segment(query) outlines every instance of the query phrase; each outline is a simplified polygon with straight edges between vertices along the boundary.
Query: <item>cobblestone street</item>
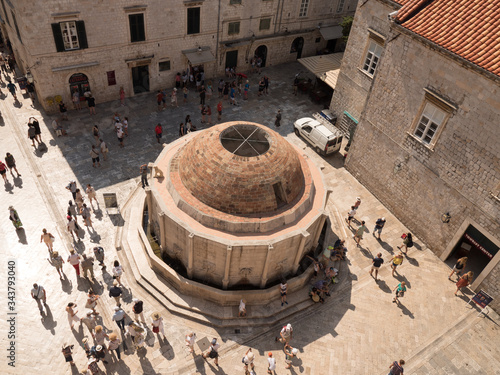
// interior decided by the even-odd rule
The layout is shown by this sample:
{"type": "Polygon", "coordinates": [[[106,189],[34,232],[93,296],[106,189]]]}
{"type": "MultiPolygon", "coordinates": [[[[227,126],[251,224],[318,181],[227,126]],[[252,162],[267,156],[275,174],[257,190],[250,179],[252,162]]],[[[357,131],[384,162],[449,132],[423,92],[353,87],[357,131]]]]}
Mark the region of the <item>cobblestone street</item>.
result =
{"type": "MultiPolygon", "coordinates": [[[[199,100],[193,87],[187,103],[158,112],[154,92],[125,99],[125,107],[117,101],[96,105],[97,115],[89,115],[87,108],[69,112],[69,120],[62,122],[69,135],[57,138],[50,123],[55,118],[32,107],[27,95],[16,105],[5,89],[1,100],[0,153],[3,159],[7,151],[14,155],[21,177],[13,179],[8,172],[9,182],[0,193],[0,234],[2,295],[6,296],[7,260],[17,260],[16,288],[17,308],[16,368],[8,367],[5,353],[10,341],[7,337],[7,301],[0,298],[0,342],[4,353],[0,362],[0,374],[75,374],[86,365],[85,353],[78,343],[89,334],[85,325],[72,331],[68,324],[65,308],[68,302],[76,302],[80,318],[84,313],[89,281],[77,278],[72,267],[66,263],[63,268],[67,277],[62,280],[49,262],[47,248],[39,239],[44,227],[55,236],[54,248],[67,260],[72,242],[66,227],[66,208],[72,196],[65,188],[73,178],[82,190],[90,182],[97,191],[99,205],[92,216],[95,231],[81,229],[77,252],[90,254],[97,244],[105,248],[108,271],[103,271],[95,264],[96,279],[91,286],[100,296],[97,309],[100,313],[98,322],[104,325],[106,332],[119,331],[112,319],[114,300],[108,297],[111,262],[117,258],[125,265],[123,309],[132,318],[132,297],[145,300],[145,317],[149,324],[151,312],[159,311],[165,320],[166,340],[159,341],[149,328],[146,350],[135,352],[128,338],[121,362],[107,356],[108,365],[98,364],[106,374],[244,374],[242,358],[249,347],[255,352],[256,375],[266,374],[267,354],[271,351],[277,360],[276,374],[352,374],[387,375],[390,363],[401,358],[406,361],[405,374],[500,374],[500,318],[493,310],[478,318],[478,309],[467,304],[473,292],[467,290],[465,296],[454,297],[455,285],[448,280],[450,269],[415,237],[415,244],[393,278],[388,262],[396,252],[406,228],[344,168],[342,154],[322,157],[293,133],[293,121],[323,109],[304,94],[293,96],[292,83],[295,74],[309,75],[298,62],[264,69],[271,82],[269,95],[257,97],[258,75],[250,75],[250,94],[247,102],[239,98],[237,107],[224,101],[222,122],[239,120],[256,122],[271,127],[300,148],[322,168],[327,185],[333,190],[327,207],[333,233],[347,241],[349,259],[340,266],[340,282],[325,303],[297,313],[290,322],[294,328],[292,346],[300,350],[290,369],[286,369],[281,344],[274,341],[281,325],[269,329],[249,328],[236,333],[234,329],[217,329],[168,311],[158,300],[136,283],[126,258],[116,248],[116,232],[124,223],[109,216],[104,207],[103,193],[116,193],[121,206],[139,183],[139,168],[141,164],[154,161],[163,148],[155,139],[154,126],[161,122],[164,130],[162,141],[168,143],[178,138],[179,125],[189,113],[195,125],[205,129],[198,107],[199,100]],[[193,356],[185,349],[184,337],[188,330],[194,330],[199,338],[220,337],[221,345],[219,367],[201,357],[198,348],[193,356]],[[362,200],[356,219],[366,221],[369,230],[358,248],[344,219],[357,196],[362,200]],[[93,168],[89,152],[95,141],[91,129],[96,123],[110,149],[107,161],[101,160],[101,167],[93,168]],[[32,147],[27,135],[26,123],[31,115],[39,119],[46,150],[32,147]],[[122,150],[118,145],[113,126],[113,112],[129,118],[129,135],[122,150]],[[47,317],[42,321],[30,292],[35,281],[47,290],[47,317]],[[377,283],[369,274],[373,256],[382,251],[384,262],[377,283]],[[408,290],[400,305],[392,303],[392,290],[401,280],[406,282],[408,290]],[[74,344],[75,368],[64,362],[61,347],[64,342],[74,344]],[[16,232],[8,217],[8,208],[15,206],[25,229],[16,232]],[[388,220],[379,242],[371,233],[376,219],[383,216],[388,220]],[[279,108],[283,115],[281,129],[274,128],[274,117],[279,108]]],[[[212,121],[217,119],[216,108],[218,100],[216,91],[208,103],[212,109],[212,121]]]]}

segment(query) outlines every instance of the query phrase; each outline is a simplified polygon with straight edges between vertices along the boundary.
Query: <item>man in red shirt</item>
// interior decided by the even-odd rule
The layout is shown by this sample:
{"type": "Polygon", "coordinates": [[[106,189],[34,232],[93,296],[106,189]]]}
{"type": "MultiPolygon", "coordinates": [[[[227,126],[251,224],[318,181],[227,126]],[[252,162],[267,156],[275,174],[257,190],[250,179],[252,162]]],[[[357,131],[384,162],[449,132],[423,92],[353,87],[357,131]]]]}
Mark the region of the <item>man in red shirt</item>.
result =
{"type": "Polygon", "coordinates": [[[157,101],[158,107],[158,111],[161,111],[162,109],[163,98],[163,94],[161,90],[159,90],[157,94],[157,101]]]}
{"type": "Polygon", "coordinates": [[[219,122],[221,120],[222,112],[222,101],[219,101],[219,103],[217,105],[218,118],[219,122]]]}
{"type": "Polygon", "coordinates": [[[162,125],[159,123],[158,123],[155,128],[155,131],[157,142],[160,143],[160,139],[162,138],[162,125]]]}

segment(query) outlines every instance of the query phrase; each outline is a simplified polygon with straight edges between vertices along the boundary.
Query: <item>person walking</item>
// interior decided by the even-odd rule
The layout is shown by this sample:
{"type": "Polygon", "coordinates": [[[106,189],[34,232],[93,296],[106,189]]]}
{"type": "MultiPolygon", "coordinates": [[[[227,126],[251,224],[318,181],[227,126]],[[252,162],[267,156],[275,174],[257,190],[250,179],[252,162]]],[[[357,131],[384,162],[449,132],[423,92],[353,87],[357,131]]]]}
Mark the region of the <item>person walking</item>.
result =
{"type": "Polygon", "coordinates": [[[68,120],[67,113],[67,108],[64,102],[62,100],[59,104],[59,109],[61,116],[61,120],[68,120]]]}
{"type": "Polygon", "coordinates": [[[46,245],[50,254],[53,250],[53,242],[55,238],[55,237],[44,228],[42,231],[43,232],[40,239],[40,243],[43,241],[46,245]]]}
{"type": "Polygon", "coordinates": [[[74,251],[76,250],[72,248],[70,251],[70,254],[67,260],[67,262],[71,264],[74,268],[76,272],[77,276],[77,278],[80,277],[80,260],[81,258],[79,254],[74,251]]]}
{"type": "Polygon", "coordinates": [[[78,112],[81,108],[80,99],[80,95],[78,91],[76,90],[74,90],[72,96],[72,100],[75,110],[78,110],[78,112]]]}
{"type": "Polygon", "coordinates": [[[377,257],[372,260],[372,267],[370,273],[371,277],[374,270],[375,272],[375,281],[378,281],[377,277],[378,275],[379,270],[384,261],[382,258],[382,253],[379,253],[378,252],[377,257]]]}
{"type": "Polygon", "coordinates": [[[82,205],[83,207],[84,198],[82,194],[81,193],[80,189],[77,188],[75,194],[75,202],[77,206],[78,211],[81,211],[82,205]]]}
{"type": "Polygon", "coordinates": [[[263,93],[265,86],[264,80],[263,77],[259,80],[258,87],[258,96],[260,97],[263,93]]]}
{"type": "Polygon", "coordinates": [[[298,74],[296,74],[293,82],[293,92],[294,96],[297,96],[298,90],[299,81],[298,74]]]}
{"type": "Polygon", "coordinates": [[[290,323],[284,326],[283,326],[280,332],[280,336],[275,339],[276,343],[278,341],[285,344],[285,343],[288,344],[291,340],[293,336],[293,329],[290,323]]]}
{"type": "Polygon", "coordinates": [[[64,343],[62,347],[62,352],[65,358],[65,361],[70,363],[71,366],[75,366],[75,363],[72,356],[72,350],[74,347],[74,345],[69,345],[66,343],[64,343]]]}
{"type": "Polygon", "coordinates": [[[123,270],[122,266],[120,265],[118,260],[115,260],[113,265],[113,269],[112,271],[113,275],[113,279],[115,279],[118,283],[119,285],[123,287],[122,283],[121,282],[121,277],[124,271],[123,270]]]}
{"type": "Polygon", "coordinates": [[[119,361],[121,359],[120,352],[120,347],[121,341],[117,334],[113,332],[109,334],[109,338],[108,349],[110,351],[114,350],[119,361]]]}
{"type": "Polygon", "coordinates": [[[12,176],[13,177],[14,177],[13,172],[14,169],[17,174],[17,177],[21,177],[21,176],[17,169],[15,160],[13,156],[8,152],[7,151],[5,159],[5,163],[7,166],[12,176]]]}
{"type": "Polygon", "coordinates": [[[292,348],[290,345],[286,344],[285,343],[283,350],[285,354],[285,369],[290,369],[292,364],[292,361],[293,357],[296,357],[298,353],[299,352],[297,348],[292,348]]]}
{"type": "Polygon", "coordinates": [[[71,200],[68,202],[67,215],[74,218],[75,222],[77,222],[77,209],[76,207],[71,200]]]}
{"type": "Polygon", "coordinates": [[[93,312],[92,310],[87,310],[86,314],[81,320],[81,322],[86,325],[93,339],[95,336],[95,329],[97,325],[95,319],[96,318],[92,316],[93,312]]]}
{"type": "Polygon", "coordinates": [[[205,123],[206,109],[205,105],[201,105],[201,111],[200,109],[201,115],[201,123],[205,123]]]}
{"type": "Polygon", "coordinates": [[[269,352],[268,355],[268,359],[267,357],[268,363],[268,368],[267,373],[269,374],[273,374],[276,369],[276,361],[274,357],[273,359],[273,355],[272,352],[269,352]]]}
{"type": "Polygon", "coordinates": [[[222,101],[219,101],[219,103],[217,105],[218,121],[222,120],[221,119],[223,107],[222,101]]]}
{"type": "Polygon", "coordinates": [[[388,375],[402,375],[404,372],[403,366],[405,363],[406,362],[402,359],[400,359],[398,363],[398,361],[394,361],[389,367],[390,371],[388,375]]]}
{"type": "Polygon", "coordinates": [[[91,290],[90,290],[87,295],[86,308],[88,308],[92,310],[92,314],[96,315],[100,315],[99,314],[95,309],[97,305],[97,300],[100,298],[91,290]]]}
{"type": "Polygon", "coordinates": [[[386,222],[385,216],[381,218],[377,219],[372,235],[375,236],[376,231],[378,234],[378,240],[382,240],[380,236],[383,228],[386,222]]]}
{"type": "Polygon", "coordinates": [[[61,280],[63,280],[63,276],[64,272],[62,268],[62,266],[64,262],[63,258],[59,255],[58,251],[53,251],[51,254],[51,263],[56,269],[59,275],[61,280]]]}
{"type": "Polygon", "coordinates": [[[85,191],[92,207],[93,209],[93,205],[92,201],[95,200],[97,205],[99,205],[97,200],[96,197],[96,192],[94,188],[93,188],[91,184],[87,184],[86,190],[85,191]]]}
{"type": "Polygon", "coordinates": [[[119,144],[120,148],[123,148],[124,146],[124,141],[123,143],[124,137],[123,127],[118,127],[116,131],[118,142],[119,140],[119,144]]]}
{"type": "Polygon", "coordinates": [[[183,103],[186,104],[188,100],[188,97],[189,91],[187,86],[184,86],[183,89],[183,103]]]}
{"type": "Polygon", "coordinates": [[[81,214],[84,221],[84,225],[93,229],[94,229],[92,224],[91,215],[91,210],[87,207],[85,203],[83,203],[81,208],[80,211],[81,214]]]}
{"type": "Polygon", "coordinates": [[[250,80],[246,80],[244,87],[244,100],[248,100],[248,94],[250,86],[249,81],[250,80]]]}
{"type": "Polygon", "coordinates": [[[10,81],[7,85],[7,88],[8,90],[14,98],[15,101],[17,101],[17,97],[16,92],[17,89],[15,85],[11,82],[10,81]]]}
{"type": "Polygon", "coordinates": [[[255,366],[253,362],[255,357],[253,353],[251,348],[249,348],[246,352],[242,360],[244,367],[245,373],[248,373],[248,369],[250,365],[251,370],[253,371],[255,366]]]}
{"type": "Polygon", "coordinates": [[[124,135],[125,133],[125,137],[128,137],[129,136],[128,131],[128,125],[129,127],[128,121],[128,117],[124,117],[123,122],[122,120],[124,135]]]}
{"type": "Polygon", "coordinates": [[[142,301],[137,298],[133,298],[132,302],[134,303],[132,310],[133,310],[135,316],[135,320],[138,321],[139,321],[139,316],[140,318],[142,323],[146,324],[146,322],[144,318],[143,309],[143,301],[142,301]]]}
{"type": "Polygon", "coordinates": [[[71,302],[67,304],[66,311],[68,315],[68,321],[71,328],[72,330],[74,327],[74,323],[76,322],[81,324],[81,320],[78,316],[77,314],[78,312],[76,309],[77,305],[75,303],[71,302]]]}
{"type": "Polygon", "coordinates": [[[161,111],[163,110],[161,109],[165,109],[164,96],[163,92],[160,90],[158,90],[156,97],[158,108],[159,113],[161,111]]]}
{"type": "Polygon", "coordinates": [[[468,259],[467,257],[463,257],[459,259],[458,260],[452,270],[452,271],[448,277],[449,280],[451,280],[451,276],[456,273],[459,279],[460,279],[460,275],[461,273],[465,268],[468,259]]]}
{"type": "Polygon", "coordinates": [[[124,100],[125,102],[125,92],[123,86],[121,86],[120,89],[119,94],[121,106],[124,106],[125,105],[124,100]]]}
{"type": "Polygon", "coordinates": [[[32,298],[36,301],[41,315],[43,316],[43,307],[44,305],[46,308],[48,307],[46,301],[46,292],[43,286],[39,285],[36,283],[33,284],[33,289],[31,290],[31,294],[32,298]]]}
{"type": "Polygon", "coordinates": [[[149,186],[148,181],[148,171],[149,169],[147,164],[144,164],[140,166],[140,171],[142,188],[143,188],[144,190],[145,186],[149,186]]]}
{"type": "Polygon", "coordinates": [[[196,339],[196,333],[195,333],[191,331],[185,337],[185,344],[188,348],[190,353],[194,353],[194,346],[196,339]]]}
{"type": "Polygon", "coordinates": [[[164,340],[165,338],[165,334],[164,330],[163,319],[158,312],[154,312],[151,316],[152,328],[153,333],[157,334],[161,333],[163,337],[164,340]]]}
{"type": "Polygon", "coordinates": [[[212,120],[211,117],[212,113],[210,105],[207,105],[206,108],[206,112],[208,123],[209,124],[211,125],[212,124],[212,120]]]}
{"type": "Polygon", "coordinates": [[[9,218],[14,226],[16,230],[22,229],[23,224],[22,223],[17,212],[14,208],[13,206],[9,206],[8,211],[9,209],[9,218]]]}
{"type": "Polygon", "coordinates": [[[276,127],[280,127],[281,125],[281,118],[282,120],[281,112],[279,109],[278,111],[275,118],[275,123],[274,123],[276,127]]]}
{"type": "Polygon", "coordinates": [[[357,210],[359,207],[361,203],[361,199],[362,198],[358,197],[357,196],[356,201],[354,204],[355,209],[357,210]]]}
{"type": "Polygon", "coordinates": [[[395,292],[395,294],[392,302],[394,302],[398,304],[400,303],[399,298],[404,296],[405,293],[407,289],[406,288],[406,284],[404,281],[400,283],[393,289],[393,292],[395,292]]]}
{"type": "Polygon", "coordinates": [[[360,240],[364,239],[363,238],[363,235],[366,229],[367,229],[365,225],[365,221],[362,221],[360,226],[357,229],[354,236],[353,237],[356,242],[358,247],[360,247],[360,240]]]}
{"type": "Polygon", "coordinates": [[[404,257],[402,253],[400,251],[398,255],[397,253],[389,262],[391,263],[392,273],[393,278],[394,276],[394,274],[398,266],[399,266],[403,263],[404,259],[404,257]]]}
{"type": "Polygon", "coordinates": [[[177,92],[177,88],[173,88],[171,95],[171,106],[173,106],[178,107],[177,92]]]}
{"type": "Polygon", "coordinates": [[[67,215],[67,220],[68,220],[67,224],[67,228],[68,232],[72,235],[73,241],[77,242],[76,241],[75,236],[75,233],[79,241],[79,234],[77,230],[77,225],[75,220],[71,215],[67,215]]]}
{"type": "Polygon", "coordinates": [[[99,139],[100,145],[100,151],[103,156],[103,159],[104,161],[107,160],[107,155],[109,151],[107,144],[104,142],[102,138],[99,139]]]}
{"type": "Polygon", "coordinates": [[[98,334],[97,329],[102,326],[97,326],[96,329],[96,340],[97,344],[94,351],[93,355],[97,361],[101,360],[104,364],[108,364],[108,361],[105,360],[106,353],[105,350],[106,348],[104,340],[107,339],[109,340],[109,336],[103,331],[100,331],[98,336],[98,334]]]}
{"type": "Polygon", "coordinates": [[[73,180],[72,179],[66,187],[66,189],[70,191],[72,195],[74,201],[75,199],[76,201],[76,194],[77,186],[76,181],[73,180]]]}
{"type": "Polygon", "coordinates": [[[353,206],[351,206],[351,210],[348,213],[348,215],[346,221],[350,230],[352,227],[351,222],[354,217],[355,216],[357,211],[355,207],[353,206]]]}
{"type": "Polygon", "coordinates": [[[92,94],[89,94],[86,98],[89,110],[90,115],[92,115],[92,114],[96,115],[95,106],[95,99],[92,94]]]}
{"type": "Polygon", "coordinates": [[[97,124],[96,123],[93,127],[92,132],[95,139],[96,141],[97,146],[99,143],[100,136],[100,132],[97,124]]]}
{"type": "Polygon", "coordinates": [[[456,284],[457,289],[455,293],[454,293],[456,297],[458,292],[459,291],[460,291],[465,287],[469,285],[472,281],[474,276],[474,272],[470,271],[469,272],[460,277],[456,284]]]}
{"type": "Polygon", "coordinates": [[[118,306],[115,306],[114,311],[115,311],[112,317],[112,320],[116,322],[116,323],[120,329],[120,330],[125,331],[125,318],[126,314],[124,310],[122,309],[121,309],[120,305],[116,305],[118,306]]]}
{"type": "Polygon", "coordinates": [[[158,143],[161,143],[160,140],[162,137],[162,125],[159,123],[158,123],[155,128],[155,135],[158,143]]]}
{"type": "Polygon", "coordinates": [[[104,263],[104,249],[101,247],[94,247],[93,249],[95,258],[98,262],[99,260],[99,264],[102,268],[103,271],[106,267],[104,263]]]}
{"type": "Polygon", "coordinates": [[[96,164],[97,162],[97,166],[100,167],[100,163],[99,152],[95,145],[92,145],[91,147],[90,154],[94,168],[96,168],[96,164]]]}
{"type": "Polygon", "coordinates": [[[241,299],[239,304],[238,311],[238,317],[245,317],[247,315],[246,304],[245,300],[243,299],[241,299]]]}
{"type": "Polygon", "coordinates": [[[4,180],[4,184],[7,184],[9,182],[6,174],[7,172],[7,168],[6,164],[4,164],[1,160],[0,163],[0,173],[2,176],[4,180]]]}
{"type": "Polygon", "coordinates": [[[206,91],[205,87],[206,86],[202,85],[200,91],[199,90],[200,101],[200,105],[203,106],[205,105],[206,91]]]}
{"type": "Polygon", "coordinates": [[[32,146],[35,147],[36,147],[35,142],[35,140],[37,140],[36,132],[35,128],[32,124],[28,123],[28,134],[27,132],[28,137],[32,142],[32,146]]]}
{"type": "Polygon", "coordinates": [[[286,279],[283,279],[280,284],[279,286],[281,299],[281,306],[285,305],[284,304],[285,302],[288,306],[287,297],[287,283],[286,279]]]}
{"type": "Polygon", "coordinates": [[[219,367],[218,362],[218,358],[219,356],[218,351],[220,347],[221,346],[217,343],[217,339],[216,338],[212,339],[210,347],[208,351],[202,355],[205,360],[208,357],[212,359],[214,359],[214,364],[218,367],[219,367]]]}
{"type": "Polygon", "coordinates": [[[180,123],[179,128],[179,137],[181,137],[185,135],[184,124],[185,123],[180,123]]]}
{"type": "Polygon", "coordinates": [[[109,296],[114,298],[116,302],[116,306],[121,306],[121,295],[123,294],[123,290],[118,286],[118,282],[117,280],[113,280],[113,285],[109,290],[109,296]]]}
{"type": "Polygon", "coordinates": [[[400,237],[403,239],[403,243],[401,246],[397,246],[397,248],[401,250],[402,253],[406,255],[409,247],[410,248],[414,246],[413,245],[412,235],[409,231],[408,233],[402,233],[404,234],[400,237]],[[404,251],[403,252],[403,247],[406,250],[404,251]]]}
{"type": "Polygon", "coordinates": [[[84,278],[88,278],[88,272],[90,272],[91,277],[94,281],[95,280],[94,273],[93,269],[94,261],[93,257],[88,257],[85,253],[81,255],[83,259],[81,262],[83,273],[84,278]]]}

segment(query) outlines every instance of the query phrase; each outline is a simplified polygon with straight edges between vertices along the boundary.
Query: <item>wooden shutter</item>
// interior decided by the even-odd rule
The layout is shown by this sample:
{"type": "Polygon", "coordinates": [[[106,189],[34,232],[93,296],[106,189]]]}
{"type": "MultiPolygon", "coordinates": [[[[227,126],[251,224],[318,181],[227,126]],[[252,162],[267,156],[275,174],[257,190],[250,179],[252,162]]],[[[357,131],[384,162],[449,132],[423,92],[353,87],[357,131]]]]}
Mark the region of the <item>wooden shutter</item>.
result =
{"type": "Polygon", "coordinates": [[[76,25],[78,38],[79,44],[80,49],[83,49],[88,48],[85,26],[84,21],[76,21],[76,25]]]}
{"type": "Polygon", "coordinates": [[[51,23],[55,43],[57,52],[60,52],[65,51],[63,38],[61,28],[59,23],[53,23],[52,25],[51,23]]]}

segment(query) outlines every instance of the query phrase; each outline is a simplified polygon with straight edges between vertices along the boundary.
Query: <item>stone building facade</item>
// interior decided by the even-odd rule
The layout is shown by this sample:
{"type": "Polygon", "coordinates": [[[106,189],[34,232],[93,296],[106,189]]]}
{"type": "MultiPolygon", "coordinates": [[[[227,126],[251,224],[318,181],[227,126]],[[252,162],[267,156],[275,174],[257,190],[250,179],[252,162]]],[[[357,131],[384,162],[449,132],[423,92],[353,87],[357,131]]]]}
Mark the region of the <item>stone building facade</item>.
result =
{"type": "Polygon", "coordinates": [[[283,1],[277,0],[194,0],[177,1],[171,0],[150,0],[139,2],[132,0],[46,0],[42,6],[35,2],[24,0],[1,0],[2,35],[10,40],[20,70],[24,73],[28,67],[34,77],[37,94],[46,111],[56,110],[46,99],[59,96],[69,103],[72,90],[84,91],[90,88],[98,102],[118,99],[120,87],[124,88],[127,96],[174,86],[176,73],[187,69],[190,63],[194,66],[202,66],[207,78],[221,76],[227,66],[236,66],[239,71],[248,71],[251,57],[258,55],[266,66],[293,61],[300,57],[313,55],[328,48],[333,52],[340,47],[341,37],[338,33],[339,24],[343,17],[354,14],[357,0],[330,0],[326,1],[304,0],[283,1]],[[337,27],[336,33],[326,34],[320,30],[337,27]]]}
{"type": "Polygon", "coordinates": [[[366,186],[438,256],[452,266],[458,257],[469,256],[468,270],[475,270],[474,291],[484,290],[494,298],[492,305],[497,311],[500,307],[500,149],[500,72],[498,40],[494,39],[499,31],[498,26],[487,21],[489,14],[499,14],[500,1],[473,2],[438,0],[432,1],[376,0],[363,3],[358,7],[331,106],[345,125],[351,126],[355,133],[345,167],[366,186]]]}

